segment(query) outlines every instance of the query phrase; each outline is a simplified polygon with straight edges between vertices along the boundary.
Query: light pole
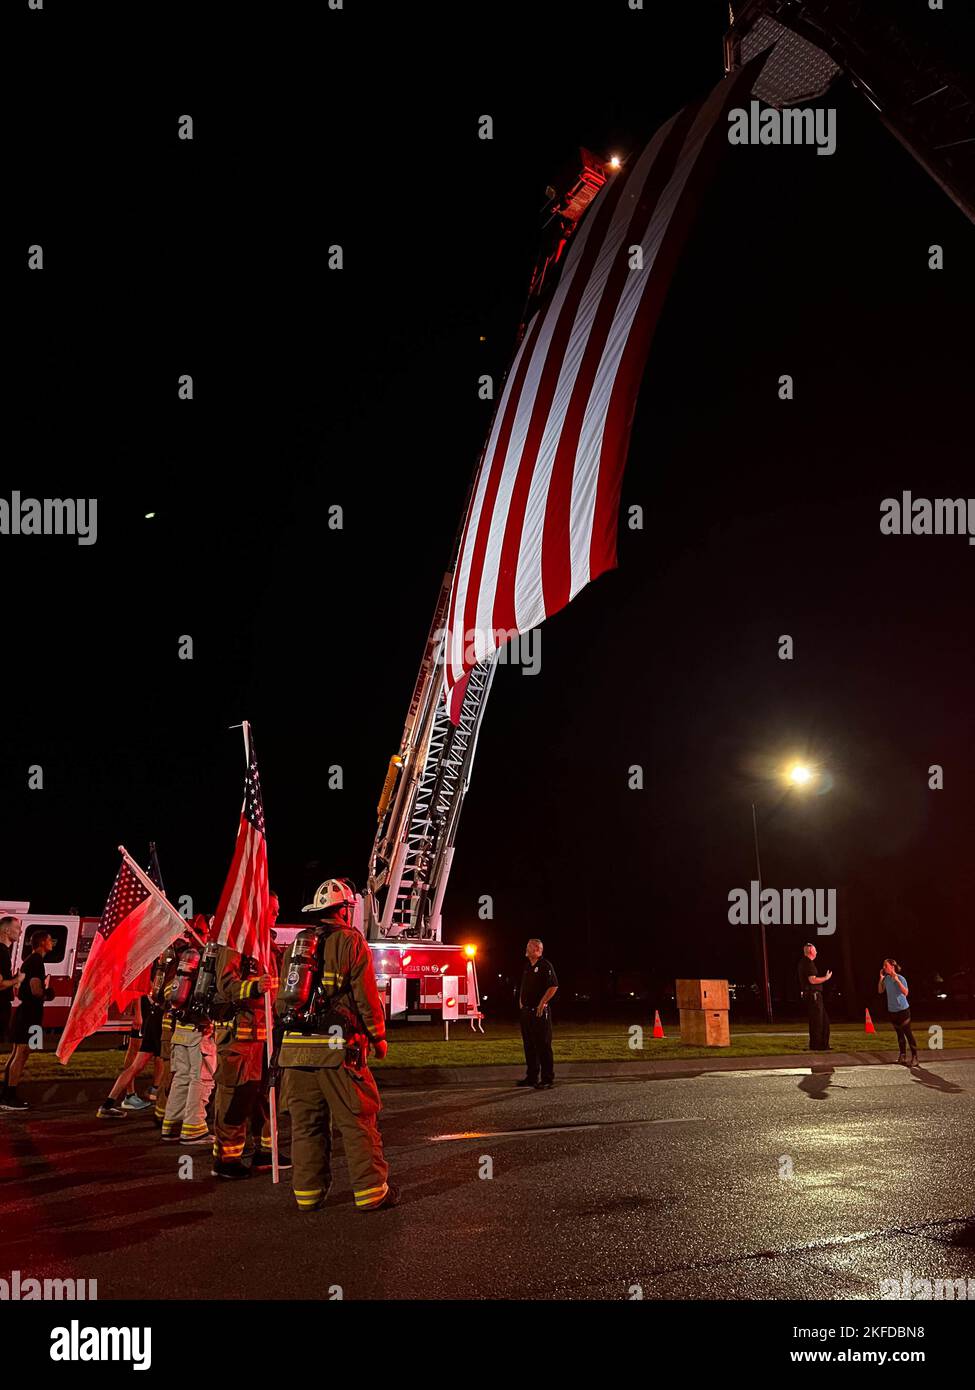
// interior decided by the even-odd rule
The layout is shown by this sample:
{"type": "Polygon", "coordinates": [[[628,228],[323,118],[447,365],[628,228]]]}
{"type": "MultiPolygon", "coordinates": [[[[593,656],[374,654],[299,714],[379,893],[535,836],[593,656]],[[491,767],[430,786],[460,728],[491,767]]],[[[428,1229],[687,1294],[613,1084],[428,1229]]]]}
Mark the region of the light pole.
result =
{"type": "Polygon", "coordinates": [[[751,805],[752,814],[758,888],[759,920],[761,944],[763,989],[767,1022],[771,1024],[773,1020],[768,963],[766,933],[761,911],[762,878],[756,805],[753,801],[751,805]]]}
{"type": "MultiPolygon", "coordinates": [[[[766,1017],[769,1024],[773,1022],[773,1017],[768,962],[766,932],[761,910],[762,876],[756,802],[752,801],[751,805],[758,889],[759,918],[762,964],[762,978],[766,1017]]],[[[801,763],[794,763],[784,772],[786,785],[800,789],[808,787],[815,777],[815,773],[808,765],[801,763]]]]}

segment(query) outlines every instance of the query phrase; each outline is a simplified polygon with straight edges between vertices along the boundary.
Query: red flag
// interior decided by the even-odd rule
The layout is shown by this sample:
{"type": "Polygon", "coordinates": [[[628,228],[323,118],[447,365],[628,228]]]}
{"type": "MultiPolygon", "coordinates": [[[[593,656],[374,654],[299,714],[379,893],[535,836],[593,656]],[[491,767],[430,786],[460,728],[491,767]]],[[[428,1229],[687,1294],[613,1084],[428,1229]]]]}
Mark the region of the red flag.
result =
{"type": "Polygon", "coordinates": [[[75,997],[56,1052],[62,1063],[66,1063],[81,1040],[93,1033],[105,1022],[111,1002],[123,1008],[141,991],[134,987],[143,971],[185,928],[185,921],[162,894],[151,891],[123,849],[123,860],[94,938],[75,997]]]}
{"type": "Polygon", "coordinates": [[[263,803],[253,742],[248,725],[244,724],[248,758],[244,798],[233,860],[210,930],[209,942],[217,942],[243,954],[256,957],[264,969],[271,963],[268,915],[268,872],[263,803]]]}

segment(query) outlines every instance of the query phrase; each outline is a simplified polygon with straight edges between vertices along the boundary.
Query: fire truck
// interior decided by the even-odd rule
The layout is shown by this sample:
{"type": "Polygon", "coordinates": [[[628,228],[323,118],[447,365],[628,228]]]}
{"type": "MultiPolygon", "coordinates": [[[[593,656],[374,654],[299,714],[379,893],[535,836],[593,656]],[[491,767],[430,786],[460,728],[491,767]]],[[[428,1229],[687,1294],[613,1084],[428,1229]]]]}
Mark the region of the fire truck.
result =
{"type": "MultiPolygon", "coordinates": [[[[402,1021],[442,1016],[445,1022],[467,1020],[473,1028],[483,1029],[478,990],[474,946],[442,943],[379,943],[370,943],[377,983],[389,1019],[402,1021]]],[[[74,914],[32,914],[29,901],[0,900],[0,916],[15,915],[23,924],[22,936],[12,949],[12,968],[16,972],[30,952],[29,939],[36,928],[45,928],[54,939],[54,947],[44,961],[48,978],[54,989],[54,998],[44,1004],[43,1027],[59,1031],[65,1023],[101,918],[74,914]]],[[[120,1011],[113,1005],[100,1032],[121,1032],[130,1029],[135,1015],[135,1003],[120,1011]]],[[[278,946],[288,946],[302,928],[302,924],[278,924],[275,929],[278,946]]],[[[356,902],[355,924],[362,931],[363,907],[361,895],[356,902]]]]}
{"type": "MultiPolygon", "coordinates": [[[[0,916],[10,915],[19,918],[23,926],[22,938],[12,946],[12,967],[16,974],[30,950],[29,940],[34,930],[40,927],[50,932],[55,946],[45,959],[46,974],[54,990],[54,998],[44,1004],[43,1027],[60,1030],[66,1022],[73,998],[101,918],[71,914],[40,914],[30,912],[30,901],[0,900],[0,916]]],[[[101,1032],[120,1032],[130,1029],[134,1015],[134,1004],[121,1011],[112,1006],[101,1032]]]]}

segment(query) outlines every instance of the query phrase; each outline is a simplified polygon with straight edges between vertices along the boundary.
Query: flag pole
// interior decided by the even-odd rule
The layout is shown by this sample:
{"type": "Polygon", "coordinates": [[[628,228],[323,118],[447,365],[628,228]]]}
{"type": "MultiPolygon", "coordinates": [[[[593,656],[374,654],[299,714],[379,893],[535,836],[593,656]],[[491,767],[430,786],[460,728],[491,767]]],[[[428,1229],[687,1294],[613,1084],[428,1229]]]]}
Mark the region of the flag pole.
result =
{"type": "MultiPolygon", "coordinates": [[[[264,996],[266,1039],[266,1056],[268,1071],[269,1124],[271,1132],[272,1154],[272,1184],[278,1184],[280,1180],[276,1095],[274,1086],[272,1065],[273,1045],[273,1016],[270,995],[265,991],[264,996]]],[[[249,721],[244,720],[241,725],[245,749],[245,763],[249,768],[250,756],[250,728],[249,721]]],[[[270,958],[263,966],[266,974],[271,962],[270,958]]],[[[270,950],[270,939],[268,935],[268,950],[273,960],[273,954],[270,950]]]]}
{"type": "Polygon", "coordinates": [[[117,848],[130,868],[146,889],[179,920],[182,929],[187,930],[194,936],[201,945],[205,944],[195,929],[173,906],[165,896],[131,857],[123,845],[119,845],[117,848]]]}

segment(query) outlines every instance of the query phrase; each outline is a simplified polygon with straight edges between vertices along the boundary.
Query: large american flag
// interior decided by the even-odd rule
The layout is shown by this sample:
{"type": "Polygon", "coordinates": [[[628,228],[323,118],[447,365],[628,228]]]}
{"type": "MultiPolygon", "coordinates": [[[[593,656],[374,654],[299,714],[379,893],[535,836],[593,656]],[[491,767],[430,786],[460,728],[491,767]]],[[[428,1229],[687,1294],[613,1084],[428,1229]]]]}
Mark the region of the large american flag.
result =
{"type": "Polygon", "coordinates": [[[244,796],[233,861],[210,929],[209,940],[258,959],[266,967],[271,959],[267,912],[269,893],[264,811],[255,751],[249,725],[245,722],[244,729],[248,760],[244,796]]]}
{"type": "Polygon", "coordinates": [[[600,190],[573,237],[556,290],[531,319],[509,371],[478,472],[454,574],[445,645],[446,692],[515,633],[525,633],[567,604],[589,581],[616,565],[617,518],[623,473],[642,372],[673,270],[719,149],[727,143],[727,111],[749,92],[767,53],[725,78],[706,99],[683,109],[656,133],[642,153],[600,190]],[[632,248],[640,247],[641,269],[632,248]]]}
{"type": "Polygon", "coordinates": [[[123,1008],[142,992],[140,976],[185,928],[185,922],[176,910],[161,894],[153,893],[137,874],[131,861],[123,849],[123,859],[96,932],[69,1015],[56,1051],[59,1059],[66,1063],[81,1040],[93,1033],[105,1022],[110,1005],[114,1003],[123,1008]]]}

